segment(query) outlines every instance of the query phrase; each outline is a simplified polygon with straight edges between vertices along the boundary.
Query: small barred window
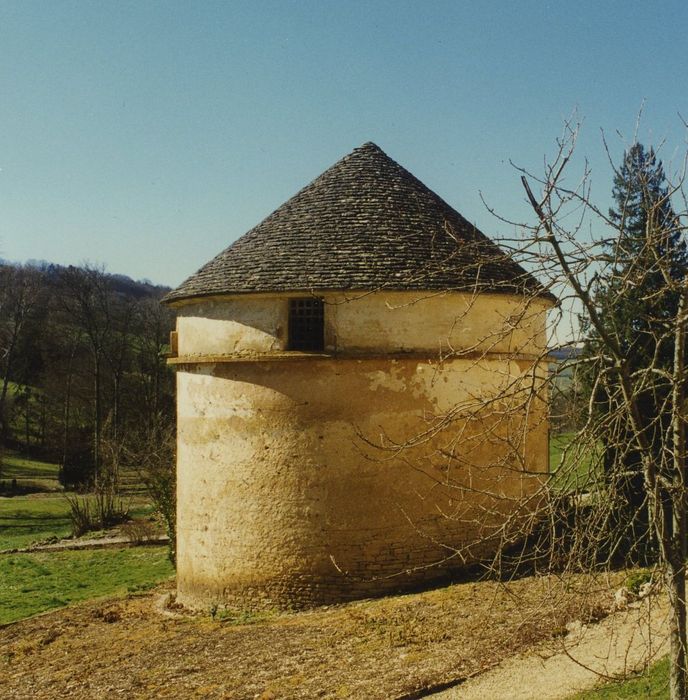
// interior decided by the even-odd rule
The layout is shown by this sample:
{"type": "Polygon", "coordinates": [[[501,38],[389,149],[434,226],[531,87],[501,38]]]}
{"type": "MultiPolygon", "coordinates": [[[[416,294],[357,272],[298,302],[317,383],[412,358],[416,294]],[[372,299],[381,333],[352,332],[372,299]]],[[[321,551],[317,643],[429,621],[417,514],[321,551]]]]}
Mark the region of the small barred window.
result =
{"type": "Polygon", "coordinates": [[[324,347],[324,310],[323,299],[308,297],[304,298],[291,299],[289,303],[289,340],[288,349],[304,351],[322,351],[324,347]]]}

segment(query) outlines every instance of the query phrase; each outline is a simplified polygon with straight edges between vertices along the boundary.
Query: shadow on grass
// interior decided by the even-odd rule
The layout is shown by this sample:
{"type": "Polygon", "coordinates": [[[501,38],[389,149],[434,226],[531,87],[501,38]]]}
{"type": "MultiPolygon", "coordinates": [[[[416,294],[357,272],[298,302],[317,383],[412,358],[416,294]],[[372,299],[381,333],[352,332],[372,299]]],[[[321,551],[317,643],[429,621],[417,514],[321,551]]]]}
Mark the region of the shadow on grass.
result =
{"type": "Polygon", "coordinates": [[[57,487],[27,480],[19,482],[15,480],[8,482],[0,481],[0,496],[11,498],[17,496],[22,496],[37,493],[53,493],[58,491],[57,487]]]}
{"type": "Polygon", "coordinates": [[[23,527],[24,525],[18,524],[17,521],[27,520],[30,521],[58,521],[62,522],[70,520],[68,514],[64,513],[46,513],[18,510],[17,510],[7,517],[0,516],[0,521],[5,520],[11,523],[11,527],[23,527]]]}

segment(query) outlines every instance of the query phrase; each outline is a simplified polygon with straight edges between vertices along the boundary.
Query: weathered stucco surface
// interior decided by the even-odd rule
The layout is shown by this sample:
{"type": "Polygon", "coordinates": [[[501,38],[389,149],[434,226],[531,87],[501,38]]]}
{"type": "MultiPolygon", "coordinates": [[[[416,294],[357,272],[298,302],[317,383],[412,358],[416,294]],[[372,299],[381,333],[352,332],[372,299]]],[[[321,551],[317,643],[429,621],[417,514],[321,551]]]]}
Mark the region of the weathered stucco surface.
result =
{"type": "MultiPolygon", "coordinates": [[[[435,353],[463,349],[502,352],[540,353],[545,347],[543,313],[551,304],[545,300],[535,300],[500,294],[482,294],[474,296],[463,293],[377,292],[352,294],[334,293],[322,295],[326,305],[325,343],[327,351],[365,354],[425,351],[435,353]]],[[[256,294],[204,300],[178,307],[178,353],[183,356],[283,351],[287,347],[288,303],[285,297],[256,294]]]]}
{"type": "Polygon", "coordinates": [[[250,298],[249,304],[246,297],[240,297],[219,302],[214,300],[202,301],[194,305],[181,307],[178,311],[177,327],[178,337],[178,351],[179,355],[214,354],[228,354],[240,352],[266,352],[283,349],[286,337],[288,301],[284,298],[257,297],[250,298]]]}
{"type": "Polygon", "coordinates": [[[544,347],[544,302],[524,309],[519,299],[494,294],[472,300],[455,293],[422,298],[415,292],[326,298],[326,340],[338,357],[272,361],[264,355],[233,362],[203,362],[203,356],[275,352],[286,347],[287,300],[248,296],[181,307],[178,322],[179,354],[199,358],[178,367],[178,595],[187,605],[300,606],[338,601],[398,590],[439,576],[459,563],[447,547],[461,547],[481,539],[536,490],[547,467],[547,423],[543,400],[530,400],[528,408],[504,415],[527,395],[527,386],[540,384],[547,368],[534,362],[544,347]],[[451,347],[490,352],[438,360],[451,347]]]}

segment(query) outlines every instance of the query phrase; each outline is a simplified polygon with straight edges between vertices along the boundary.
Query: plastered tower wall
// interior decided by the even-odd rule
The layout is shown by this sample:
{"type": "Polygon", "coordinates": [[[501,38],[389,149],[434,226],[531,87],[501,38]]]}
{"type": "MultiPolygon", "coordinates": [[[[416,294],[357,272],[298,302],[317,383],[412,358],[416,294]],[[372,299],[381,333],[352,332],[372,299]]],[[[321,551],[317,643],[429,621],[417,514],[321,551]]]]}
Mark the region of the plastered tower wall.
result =
{"type": "Polygon", "coordinates": [[[423,294],[416,292],[324,294],[326,354],[315,356],[286,352],[288,300],[287,296],[251,295],[199,300],[178,307],[178,599],[189,606],[298,607],[375,595],[416,585],[457,567],[445,545],[461,547],[491,532],[501,521],[487,492],[498,493],[501,512],[506,515],[536,491],[547,468],[547,425],[543,402],[533,401],[530,410],[496,422],[494,406],[472,419],[464,415],[433,435],[432,430],[460,406],[467,415],[507,387],[540,383],[547,369],[536,362],[544,350],[544,315],[549,302],[501,295],[423,294]],[[397,452],[379,447],[400,444],[425,432],[425,438],[397,452]],[[520,444],[520,460],[513,457],[513,442],[520,444]],[[494,511],[491,519],[481,517],[486,508],[494,511]]]}
{"type": "MultiPolygon", "coordinates": [[[[460,293],[381,292],[341,293],[319,294],[325,301],[325,348],[327,352],[350,355],[391,354],[416,352],[434,356],[456,350],[540,355],[545,347],[544,312],[552,304],[546,300],[485,293],[476,296],[460,293]]],[[[178,352],[180,356],[193,357],[253,355],[283,351],[287,348],[288,299],[309,294],[283,296],[253,294],[190,300],[180,305],[177,312],[178,352]]]]}

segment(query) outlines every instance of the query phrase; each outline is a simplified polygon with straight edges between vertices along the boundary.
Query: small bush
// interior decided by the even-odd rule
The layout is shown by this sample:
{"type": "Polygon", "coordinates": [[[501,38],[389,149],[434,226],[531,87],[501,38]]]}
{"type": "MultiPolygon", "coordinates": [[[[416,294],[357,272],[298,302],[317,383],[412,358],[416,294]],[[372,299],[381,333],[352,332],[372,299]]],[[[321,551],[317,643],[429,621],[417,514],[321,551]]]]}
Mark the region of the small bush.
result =
{"type": "Polygon", "coordinates": [[[154,524],[147,519],[139,518],[133,518],[123,524],[121,528],[122,534],[126,536],[130,541],[136,544],[142,544],[151,541],[158,535],[154,524]]]}
{"type": "Polygon", "coordinates": [[[136,468],[156,509],[162,520],[169,539],[168,556],[173,565],[176,561],[176,436],[175,425],[163,416],[158,416],[151,426],[130,437],[127,454],[130,464],[136,468]]]}
{"type": "Polygon", "coordinates": [[[101,493],[97,492],[83,496],[75,495],[64,495],[69,505],[69,514],[73,536],[78,537],[88,532],[105,529],[126,521],[128,516],[128,511],[120,497],[113,493],[101,493]]]}
{"type": "Polygon", "coordinates": [[[77,496],[65,496],[69,506],[69,515],[71,523],[72,536],[78,537],[89,531],[95,529],[94,524],[94,520],[88,500],[77,496]]]}

